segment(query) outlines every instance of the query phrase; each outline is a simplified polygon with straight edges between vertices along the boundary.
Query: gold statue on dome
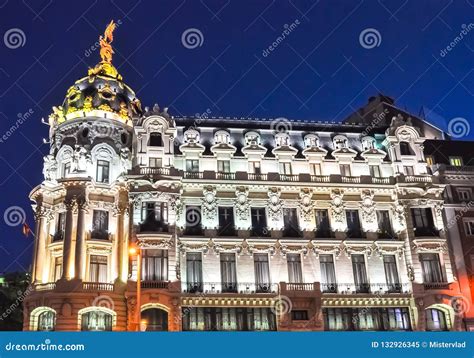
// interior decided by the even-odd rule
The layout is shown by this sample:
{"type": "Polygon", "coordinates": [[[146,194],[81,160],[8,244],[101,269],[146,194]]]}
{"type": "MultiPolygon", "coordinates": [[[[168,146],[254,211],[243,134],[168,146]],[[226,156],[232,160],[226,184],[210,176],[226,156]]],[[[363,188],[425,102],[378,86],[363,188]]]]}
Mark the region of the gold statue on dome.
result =
{"type": "Polygon", "coordinates": [[[100,47],[100,55],[103,62],[110,63],[112,62],[112,56],[114,53],[113,49],[111,45],[111,44],[113,40],[113,31],[115,30],[116,26],[113,20],[112,20],[107,27],[104,33],[104,36],[100,36],[99,39],[100,47]]]}

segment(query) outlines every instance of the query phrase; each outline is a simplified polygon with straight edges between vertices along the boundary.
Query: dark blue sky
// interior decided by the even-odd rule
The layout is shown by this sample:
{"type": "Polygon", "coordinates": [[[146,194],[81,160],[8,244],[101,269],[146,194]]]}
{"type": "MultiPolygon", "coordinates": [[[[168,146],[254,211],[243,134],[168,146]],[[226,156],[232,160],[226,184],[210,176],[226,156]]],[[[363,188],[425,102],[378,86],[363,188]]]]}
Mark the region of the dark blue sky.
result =
{"type": "MultiPolygon", "coordinates": [[[[115,32],[114,45],[116,52],[113,62],[145,105],[152,106],[155,102],[168,107],[173,115],[192,115],[209,111],[212,116],[273,117],[339,121],[364,104],[369,96],[382,92],[395,98],[398,105],[418,114],[422,105],[430,109],[424,111],[445,129],[448,121],[455,117],[464,117],[472,124],[474,83],[473,65],[474,37],[474,0],[438,1],[294,1],[107,1],[25,1],[0,0],[0,139],[21,115],[30,114],[0,145],[0,272],[27,268],[30,260],[32,239],[21,236],[21,226],[8,226],[3,218],[4,212],[14,205],[26,211],[28,224],[34,227],[28,192],[42,180],[42,158],[49,148],[41,140],[48,135],[48,127],[39,122],[51,112],[51,106],[61,104],[67,88],[99,61],[98,51],[89,51],[111,18],[122,23],[115,32]],[[202,35],[202,45],[190,50],[182,44],[182,33],[189,29],[198,29],[202,35]],[[378,46],[369,49],[362,47],[358,37],[365,29],[375,29],[379,36],[378,46]],[[262,54],[291,23],[293,31],[266,57],[262,54]],[[468,27],[462,39],[444,56],[440,53],[463,31],[463,25],[468,27]],[[15,43],[15,32],[20,34],[20,44],[15,43]]],[[[473,138],[474,128],[468,137],[473,138]]]]}

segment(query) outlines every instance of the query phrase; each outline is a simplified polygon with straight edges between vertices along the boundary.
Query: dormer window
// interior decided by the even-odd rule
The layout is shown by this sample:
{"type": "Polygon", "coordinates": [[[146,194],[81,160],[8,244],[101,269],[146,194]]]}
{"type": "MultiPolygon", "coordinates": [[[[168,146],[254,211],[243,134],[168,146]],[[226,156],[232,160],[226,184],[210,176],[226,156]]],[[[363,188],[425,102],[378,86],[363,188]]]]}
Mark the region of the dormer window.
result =
{"type": "Polygon", "coordinates": [[[247,132],[245,135],[245,141],[246,145],[259,145],[260,143],[260,135],[256,132],[247,132]]]}
{"type": "Polygon", "coordinates": [[[411,148],[409,143],[407,142],[400,142],[400,154],[403,155],[413,155],[413,152],[411,148]]]}
{"type": "Polygon", "coordinates": [[[193,129],[188,129],[184,134],[184,141],[188,143],[199,143],[200,139],[200,135],[198,131],[193,129]]]}
{"type": "Polygon", "coordinates": [[[215,144],[222,144],[220,143],[226,144],[230,144],[230,136],[229,132],[222,130],[220,130],[215,133],[214,138],[215,144]]]}
{"type": "Polygon", "coordinates": [[[150,132],[149,146],[159,147],[163,146],[163,143],[161,133],[156,132],[152,132],[151,134],[150,132]]]}
{"type": "Polygon", "coordinates": [[[362,138],[362,147],[364,151],[374,149],[375,147],[375,139],[371,137],[366,137],[362,138]]]}
{"type": "Polygon", "coordinates": [[[308,147],[318,147],[319,145],[319,138],[314,134],[309,134],[304,137],[305,146],[308,147]]]}
{"type": "Polygon", "coordinates": [[[336,150],[344,148],[348,148],[348,140],[345,136],[341,135],[338,135],[334,137],[333,140],[334,147],[336,150]]]}
{"type": "Polygon", "coordinates": [[[275,134],[275,141],[277,146],[289,146],[290,144],[289,135],[286,133],[282,133],[284,132],[275,134]]]}

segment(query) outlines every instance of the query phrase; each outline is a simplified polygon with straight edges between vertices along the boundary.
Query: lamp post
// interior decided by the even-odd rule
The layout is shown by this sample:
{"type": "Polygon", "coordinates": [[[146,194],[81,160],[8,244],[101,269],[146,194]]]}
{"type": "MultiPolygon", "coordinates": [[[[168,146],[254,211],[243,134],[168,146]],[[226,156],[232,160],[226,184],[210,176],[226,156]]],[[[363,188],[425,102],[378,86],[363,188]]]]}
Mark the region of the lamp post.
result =
{"type": "Polygon", "coordinates": [[[137,309],[136,310],[136,323],[137,327],[136,330],[140,332],[141,320],[141,249],[138,247],[133,246],[129,248],[129,252],[131,256],[135,256],[136,254],[137,262],[137,283],[136,292],[137,290],[136,305],[137,309]]]}

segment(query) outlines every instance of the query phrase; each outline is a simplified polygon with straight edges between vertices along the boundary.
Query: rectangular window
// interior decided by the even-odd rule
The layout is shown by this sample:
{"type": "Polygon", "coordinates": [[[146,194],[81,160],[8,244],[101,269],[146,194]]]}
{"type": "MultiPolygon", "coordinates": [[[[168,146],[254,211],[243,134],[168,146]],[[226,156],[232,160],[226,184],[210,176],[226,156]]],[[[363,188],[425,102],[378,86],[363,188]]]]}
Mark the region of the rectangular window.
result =
{"type": "Polygon", "coordinates": [[[291,316],[292,320],[308,320],[308,311],[304,310],[292,310],[291,312],[291,316]]]}
{"type": "Polygon", "coordinates": [[[109,181],[109,161],[99,160],[97,162],[97,166],[96,181],[100,183],[108,183],[109,181]]]}
{"type": "Polygon", "coordinates": [[[159,222],[168,223],[168,204],[164,202],[142,202],[141,220],[147,222],[159,222]]]}
{"type": "Polygon", "coordinates": [[[464,223],[466,235],[470,236],[474,236],[474,220],[467,220],[469,221],[465,221],[464,223]]]}
{"type": "Polygon", "coordinates": [[[187,159],[186,162],[186,171],[189,172],[199,172],[199,160],[197,159],[187,159]]]}
{"type": "Polygon", "coordinates": [[[222,288],[222,293],[231,292],[237,292],[237,280],[236,267],[235,254],[231,253],[221,253],[220,256],[221,280],[222,288]]]}
{"type": "Polygon", "coordinates": [[[352,311],[354,330],[361,331],[376,331],[381,330],[382,323],[381,320],[380,313],[379,309],[366,307],[364,308],[353,308],[352,311]]]}
{"type": "Polygon", "coordinates": [[[300,236],[298,220],[297,213],[297,209],[295,208],[284,208],[283,210],[284,232],[284,236],[291,237],[295,237],[300,236]]]}
{"type": "Polygon", "coordinates": [[[380,165],[369,165],[370,176],[372,177],[379,178],[381,177],[380,165]]]}
{"type": "Polygon", "coordinates": [[[155,168],[158,167],[162,167],[162,159],[160,158],[149,158],[149,167],[155,168]]]}
{"type": "Polygon", "coordinates": [[[384,329],[392,331],[401,330],[403,331],[411,329],[410,320],[408,309],[406,307],[402,308],[382,308],[382,318],[384,329]]]}
{"type": "Polygon", "coordinates": [[[429,155],[425,157],[426,161],[426,164],[429,166],[431,166],[435,164],[435,161],[433,156],[429,155]]]}
{"type": "Polygon", "coordinates": [[[92,227],[91,238],[96,239],[107,240],[109,239],[108,235],[108,231],[109,215],[108,211],[102,210],[93,210],[93,218],[92,227]]]}
{"type": "Polygon", "coordinates": [[[267,236],[269,233],[267,227],[266,212],[265,208],[251,208],[252,233],[253,236],[267,236]]]}
{"type": "Polygon", "coordinates": [[[352,238],[361,238],[362,236],[361,228],[360,223],[359,214],[358,210],[346,210],[347,232],[347,237],[352,238]]]}
{"type": "Polygon", "coordinates": [[[435,253],[421,253],[420,256],[420,261],[422,268],[423,275],[423,279],[424,283],[440,283],[444,282],[439,258],[439,254],[435,253]]]}
{"type": "Polygon", "coordinates": [[[322,175],[321,164],[317,163],[310,163],[310,174],[313,175],[319,176],[322,175]]]}
{"type": "Polygon", "coordinates": [[[218,160],[217,163],[217,171],[223,173],[230,173],[230,160],[218,160]]]}
{"type": "Polygon", "coordinates": [[[367,274],[364,255],[357,254],[355,255],[351,255],[353,271],[355,287],[357,293],[369,293],[369,286],[367,278],[367,274]]]}
{"type": "Polygon", "coordinates": [[[280,162],[280,174],[288,175],[292,175],[292,171],[291,164],[290,162],[280,162]]]}
{"type": "Polygon", "coordinates": [[[101,255],[90,255],[90,259],[89,282],[100,282],[104,283],[107,282],[107,256],[101,255]]]}
{"type": "Polygon", "coordinates": [[[249,173],[257,174],[261,174],[261,163],[258,161],[249,161],[249,173]]]}
{"type": "Polygon", "coordinates": [[[404,171],[404,175],[411,176],[415,175],[414,174],[414,167],[412,166],[403,166],[404,171]]]}
{"type": "Polygon", "coordinates": [[[316,236],[319,237],[330,237],[330,231],[329,214],[327,209],[318,209],[315,211],[316,217],[316,236]]]}
{"type": "Polygon", "coordinates": [[[254,254],[254,268],[255,274],[256,292],[261,293],[266,292],[270,292],[270,278],[269,267],[268,254],[254,254]]]}
{"type": "Polygon", "coordinates": [[[60,279],[62,275],[62,266],[63,258],[61,257],[56,257],[54,260],[54,268],[53,277],[53,281],[56,281],[60,279]]]}
{"type": "Polygon", "coordinates": [[[319,255],[320,264],[321,278],[321,288],[322,292],[337,293],[337,288],[335,271],[334,260],[333,255],[329,254],[319,255]]]}
{"type": "Polygon", "coordinates": [[[227,235],[232,236],[235,234],[234,217],[233,207],[220,207],[218,208],[219,230],[219,235],[227,235]]]}
{"type": "Polygon", "coordinates": [[[351,168],[349,164],[340,164],[340,170],[341,176],[351,176],[351,168]]]}
{"type": "Polygon", "coordinates": [[[458,156],[450,156],[449,159],[450,165],[459,167],[463,165],[463,162],[462,157],[458,156]]]}
{"type": "Polygon", "coordinates": [[[467,188],[459,188],[457,189],[458,199],[462,201],[471,200],[472,194],[472,193],[471,189],[467,188]]]}
{"type": "Polygon", "coordinates": [[[289,281],[287,282],[294,283],[303,283],[302,271],[301,256],[300,254],[287,254],[287,261],[288,271],[289,281]]]}
{"type": "Polygon", "coordinates": [[[348,331],[353,330],[352,321],[352,314],[351,309],[347,308],[324,308],[323,311],[324,322],[325,326],[325,330],[334,331],[348,331]]]}
{"type": "Polygon", "coordinates": [[[56,231],[53,237],[53,241],[61,241],[64,239],[65,235],[66,215],[65,211],[60,213],[58,213],[56,225],[56,231]]]}
{"type": "Polygon", "coordinates": [[[384,268],[388,292],[400,292],[401,288],[400,284],[399,279],[396,261],[396,255],[383,255],[384,268]]]}
{"type": "Polygon", "coordinates": [[[69,162],[68,162],[63,165],[63,173],[62,177],[65,178],[70,172],[71,163],[69,162]]]}
{"type": "Polygon", "coordinates": [[[168,281],[168,250],[152,249],[144,249],[142,257],[142,281],[168,281]]]}
{"type": "Polygon", "coordinates": [[[411,208],[413,224],[415,232],[415,236],[436,236],[437,232],[434,227],[432,212],[431,208],[411,208]]]}
{"type": "Polygon", "coordinates": [[[377,217],[379,234],[379,238],[393,238],[394,236],[390,220],[389,210],[377,210],[376,213],[377,217]]]}
{"type": "Polygon", "coordinates": [[[186,257],[187,289],[189,293],[201,292],[203,291],[202,272],[202,253],[195,253],[187,252],[186,257]]]}
{"type": "Polygon", "coordinates": [[[200,206],[186,206],[185,215],[185,221],[186,219],[185,228],[185,233],[188,235],[199,235],[203,233],[202,224],[202,215],[200,206]]]}

